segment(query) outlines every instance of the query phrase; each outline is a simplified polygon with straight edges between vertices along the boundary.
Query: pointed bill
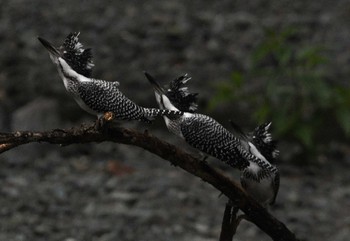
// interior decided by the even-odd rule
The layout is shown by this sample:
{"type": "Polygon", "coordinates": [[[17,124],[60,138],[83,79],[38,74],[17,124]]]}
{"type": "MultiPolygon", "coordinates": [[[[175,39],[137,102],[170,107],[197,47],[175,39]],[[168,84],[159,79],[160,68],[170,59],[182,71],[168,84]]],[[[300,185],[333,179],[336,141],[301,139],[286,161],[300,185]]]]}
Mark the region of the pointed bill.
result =
{"type": "Polygon", "coordinates": [[[149,73],[145,72],[144,73],[146,77],[152,85],[156,92],[161,95],[164,94],[165,94],[165,92],[161,86],[157,82],[149,73]]]}
{"type": "Polygon", "coordinates": [[[46,40],[40,37],[38,37],[38,39],[42,44],[49,52],[52,55],[59,58],[60,54],[59,50],[55,47],[49,42],[46,40]]]}

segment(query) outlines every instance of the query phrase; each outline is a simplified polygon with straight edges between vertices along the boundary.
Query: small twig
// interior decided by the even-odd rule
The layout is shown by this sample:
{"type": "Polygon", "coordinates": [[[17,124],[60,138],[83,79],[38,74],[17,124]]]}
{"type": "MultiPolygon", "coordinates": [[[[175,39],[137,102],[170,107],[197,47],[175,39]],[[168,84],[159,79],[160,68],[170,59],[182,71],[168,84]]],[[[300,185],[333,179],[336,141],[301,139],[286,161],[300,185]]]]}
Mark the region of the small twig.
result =
{"type": "Polygon", "coordinates": [[[229,201],[228,201],[225,207],[222,224],[220,237],[219,241],[232,241],[233,239],[234,234],[236,233],[237,227],[239,223],[236,223],[236,217],[239,210],[239,208],[233,206],[231,202],[229,201]]]}
{"type": "Polygon", "coordinates": [[[232,241],[234,236],[241,221],[244,219],[248,220],[246,217],[246,215],[242,214],[238,216],[237,215],[239,208],[236,206],[229,200],[226,205],[224,214],[222,224],[221,232],[219,241],[232,241]]]}
{"type": "Polygon", "coordinates": [[[17,146],[16,144],[12,143],[3,143],[5,144],[0,144],[0,153],[7,151],[17,146]]]}

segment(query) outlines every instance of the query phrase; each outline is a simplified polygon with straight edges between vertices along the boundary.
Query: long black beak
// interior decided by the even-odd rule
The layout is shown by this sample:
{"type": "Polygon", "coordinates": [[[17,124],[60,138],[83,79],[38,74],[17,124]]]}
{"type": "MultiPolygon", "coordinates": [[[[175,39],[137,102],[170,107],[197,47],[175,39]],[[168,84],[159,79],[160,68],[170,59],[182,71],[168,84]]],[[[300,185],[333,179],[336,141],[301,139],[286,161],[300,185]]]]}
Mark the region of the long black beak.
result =
{"type": "Polygon", "coordinates": [[[156,92],[158,92],[160,94],[164,94],[165,92],[164,90],[156,81],[150,74],[145,71],[144,73],[146,77],[152,85],[156,92]]]}
{"type": "Polygon", "coordinates": [[[51,44],[51,43],[44,39],[40,37],[38,37],[38,39],[42,44],[49,52],[51,54],[56,57],[59,57],[60,55],[60,53],[58,49],[51,44]]]}

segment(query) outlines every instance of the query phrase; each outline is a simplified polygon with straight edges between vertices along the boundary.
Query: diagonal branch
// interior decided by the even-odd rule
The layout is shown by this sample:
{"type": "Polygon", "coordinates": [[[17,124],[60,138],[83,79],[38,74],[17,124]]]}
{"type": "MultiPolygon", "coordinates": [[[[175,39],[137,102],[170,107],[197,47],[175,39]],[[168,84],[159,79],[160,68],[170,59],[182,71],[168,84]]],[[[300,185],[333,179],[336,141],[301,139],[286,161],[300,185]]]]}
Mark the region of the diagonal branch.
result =
{"type": "Polygon", "coordinates": [[[248,216],[250,221],[254,223],[274,240],[293,241],[297,240],[292,232],[281,222],[271,215],[254,200],[248,196],[239,185],[208,165],[207,163],[196,158],[173,145],[159,139],[153,136],[146,131],[143,133],[130,129],[114,126],[113,123],[108,123],[99,130],[95,129],[95,125],[88,126],[84,125],[78,128],[64,129],[57,129],[50,131],[37,132],[29,131],[18,131],[11,133],[0,133],[0,153],[4,152],[21,145],[33,142],[44,142],[54,144],[68,145],[77,143],[102,142],[108,141],[140,147],[150,152],[155,154],[177,166],[209,183],[228,197],[231,201],[233,205],[238,207],[248,216]]]}

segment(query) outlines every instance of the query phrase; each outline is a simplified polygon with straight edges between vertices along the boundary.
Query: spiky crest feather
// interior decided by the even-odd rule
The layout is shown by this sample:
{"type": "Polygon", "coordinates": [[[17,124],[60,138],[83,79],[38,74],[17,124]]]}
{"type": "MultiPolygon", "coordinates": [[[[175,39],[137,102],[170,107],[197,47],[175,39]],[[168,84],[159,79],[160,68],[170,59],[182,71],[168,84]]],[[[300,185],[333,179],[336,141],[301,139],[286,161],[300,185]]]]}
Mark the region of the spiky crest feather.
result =
{"type": "Polygon", "coordinates": [[[93,65],[94,67],[92,52],[90,48],[86,49],[84,49],[82,44],[80,43],[78,38],[80,33],[78,32],[73,32],[75,33],[70,33],[66,38],[63,44],[60,48],[60,50],[62,53],[62,57],[72,68],[74,70],[78,73],[86,77],[91,77],[92,71],[93,65]]]}
{"type": "Polygon", "coordinates": [[[258,149],[267,159],[268,160],[273,163],[275,162],[279,152],[277,149],[277,141],[272,139],[271,133],[269,131],[270,125],[271,127],[271,122],[267,123],[265,123],[255,128],[253,132],[250,134],[251,138],[251,141],[258,149]]]}
{"type": "Polygon", "coordinates": [[[197,104],[197,97],[198,93],[190,93],[187,86],[184,85],[192,78],[186,74],[177,78],[170,82],[169,87],[166,94],[177,109],[181,110],[181,111],[193,113],[197,110],[198,105],[197,104]]]}

